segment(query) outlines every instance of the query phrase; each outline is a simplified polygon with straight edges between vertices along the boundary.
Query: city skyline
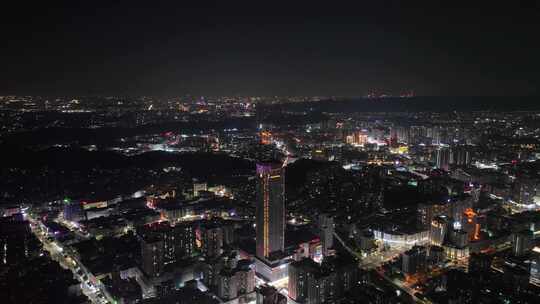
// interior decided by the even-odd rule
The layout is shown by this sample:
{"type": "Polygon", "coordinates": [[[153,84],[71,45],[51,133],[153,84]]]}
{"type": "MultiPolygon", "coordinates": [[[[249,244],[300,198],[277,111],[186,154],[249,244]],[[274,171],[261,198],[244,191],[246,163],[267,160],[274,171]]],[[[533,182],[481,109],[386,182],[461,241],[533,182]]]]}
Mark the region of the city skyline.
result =
{"type": "Polygon", "coordinates": [[[457,3],[433,1],[421,4],[394,0],[334,2],[305,1],[260,3],[243,1],[152,2],[120,1],[10,3],[3,6],[0,30],[0,225],[0,301],[4,304],[438,304],[540,303],[540,38],[540,4],[534,1],[457,3]]]}

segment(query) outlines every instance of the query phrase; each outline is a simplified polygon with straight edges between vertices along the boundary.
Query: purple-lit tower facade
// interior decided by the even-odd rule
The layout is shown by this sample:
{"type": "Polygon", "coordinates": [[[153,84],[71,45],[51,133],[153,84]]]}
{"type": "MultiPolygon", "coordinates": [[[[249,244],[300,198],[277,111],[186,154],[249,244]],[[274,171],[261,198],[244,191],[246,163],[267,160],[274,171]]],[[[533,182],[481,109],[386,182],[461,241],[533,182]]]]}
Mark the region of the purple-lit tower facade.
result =
{"type": "Polygon", "coordinates": [[[284,195],[284,171],[281,163],[269,162],[257,163],[256,170],[258,179],[257,184],[256,226],[256,254],[258,258],[268,260],[273,253],[283,252],[284,248],[285,212],[284,195]]]}
{"type": "Polygon", "coordinates": [[[256,225],[256,251],[255,266],[257,275],[267,282],[275,282],[279,280],[284,279],[288,276],[288,265],[290,261],[284,254],[285,213],[284,192],[284,169],[283,164],[275,162],[265,162],[263,163],[258,163],[256,168],[257,178],[256,225]]]}

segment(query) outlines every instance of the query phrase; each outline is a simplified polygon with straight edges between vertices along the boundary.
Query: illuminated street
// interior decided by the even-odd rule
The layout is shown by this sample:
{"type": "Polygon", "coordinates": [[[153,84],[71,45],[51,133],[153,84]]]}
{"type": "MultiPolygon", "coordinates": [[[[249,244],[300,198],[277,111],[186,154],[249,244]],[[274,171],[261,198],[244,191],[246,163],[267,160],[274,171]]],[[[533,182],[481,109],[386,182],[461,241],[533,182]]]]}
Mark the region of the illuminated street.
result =
{"type": "Polygon", "coordinates": [[[70,249],[65,249],[57,242],[53,240],[49,240],[44,232],[40,228],[40,221],[36,220],[31,214],[26,214],[27,217],[31,224],[30,225],[35,236],[40,240],[43,245],[43,248],[48,251],[52,258],[60,264],[64,268],[71,270],[75,278],[81,282],[80,286],[83,292],[92,302],[101,304],[110,303],[105,297],[105,291],[97,283],[97,286],[87,279],[92,275],[85,268],[84,266],[76,261],[75,257],[70,254],[70,249]]]}

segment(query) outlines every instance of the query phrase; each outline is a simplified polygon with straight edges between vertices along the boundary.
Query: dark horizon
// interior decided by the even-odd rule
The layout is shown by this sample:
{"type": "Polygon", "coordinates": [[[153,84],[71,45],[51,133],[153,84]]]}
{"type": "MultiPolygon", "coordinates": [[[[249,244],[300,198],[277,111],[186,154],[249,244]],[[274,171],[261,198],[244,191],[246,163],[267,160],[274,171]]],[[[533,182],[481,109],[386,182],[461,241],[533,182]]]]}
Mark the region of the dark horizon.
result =
{"type": "Polygon", "coordinates": [[[203,95],[222,96],[235,95],[260,96],[361,96],[374,92],[396,95],[411,90],[420,96],[472,95],[477,96],[539,95],[540,42],[536,37],[539,30],[540,15],[537,3],[522,1],[505,5],[476,3],[471,6],[406,6],[394,1],[331,7],[313,2],[261,7],[245,3],[178,4],[174,3],[153,5],[139,2],[120,1],[115,3],[67,4],[57,8],[47,3],[5,8],[4,27],[0,31],[6,42],[0,51],[0,64],[4,68],[0,80],[0,94],[37,95],[203,95]]]}

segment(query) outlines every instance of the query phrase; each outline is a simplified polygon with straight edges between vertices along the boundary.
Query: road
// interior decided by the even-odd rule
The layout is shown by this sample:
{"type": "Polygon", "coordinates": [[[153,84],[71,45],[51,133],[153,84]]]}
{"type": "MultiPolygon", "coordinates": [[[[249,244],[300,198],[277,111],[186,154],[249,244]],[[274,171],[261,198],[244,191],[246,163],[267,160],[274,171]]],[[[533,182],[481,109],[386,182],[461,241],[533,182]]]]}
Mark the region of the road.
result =
{"type": "Polygon", "coordinates": [[[431,303],[431,302],[423,300],[415,296],[415,290],[405,285],[402,281],[395,279],[393,280],[387,276],[386,275],[383,271],[377,271],[378,274],[385,280],[397,288],[406,293],[413,299],[415,303],[431,303]]]}
{"type": "Polygon", "coordinates": [[[339,236],[337,232],[333,232],[335,237],[351,255],[356,256],[359,260],[359,267],[367,270],[374,269],[378,267],[384,263],[399,257],[401,253],[409,249],[411,247],[407,247],[397,248],[399,247],[392,248],[363,257],[358,253],[348,246],[344,240],[339,236]]]}
{"type": "Polygon", "coordinates": [[[383,251],[380,251],[369,255],[363,258],[360,263],[360,267],[367,270],[374,269],[378,267],[387,262],[397,258],[405,251],[410,248],[391,248],[383,251]]]}
{"type": "MultiPolygon", "coordinates": [[[[389,250],[382,253],[378,253],[370,256],[362,258],[359,254],[349,247],[335,231],[334,235],[337,239],[349,253],[356,257],[360,260],[359,268],[364,269],[373,269],[379,266],[385,262],[390,260],[399,256],[400,253],[407,249],[399,249],[389,250]]],[[[402,282],[398,280],[393,280],[386,276],[386,274],[382,271],[376,271],[380,276],[394,286],[404,292],[410,295],[413,300],[417,303],[431,303],[415,296],[415,290],[406,285],[402,282]]]]}
{"type": "Polygon", "coordinates": [[[71,270],[74,276],[79,282],[84,295],[87,296],[92,303],[101,304],[114,303],[114,301],[101,282],[94,283],[89,280],[93,276],[83,264],[78,260],[69,247],[65,247],[60,243],[46,235],[46,232],[41,229],[42,223],[30,214],[25,215],[30,223],[31,230],[33,233],[42,244],[44,249],[49,252],[51,258],[59,263],[62,268],[71,270]]]}
{"type": "Polygon", "coordinates": [[[333,231],[335,232],[333,233],[335,237],[342,245],[351,255],[357,257],[360,261],[362,258],[359,254],[349,247],[343,239],[339,236],[337,232],[333,231]]]}

